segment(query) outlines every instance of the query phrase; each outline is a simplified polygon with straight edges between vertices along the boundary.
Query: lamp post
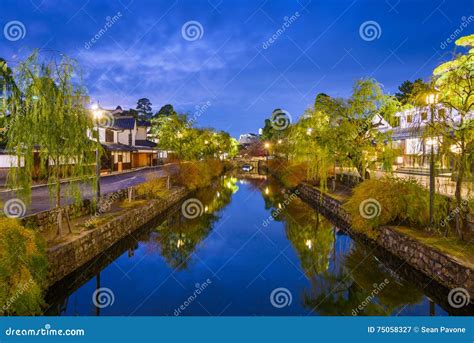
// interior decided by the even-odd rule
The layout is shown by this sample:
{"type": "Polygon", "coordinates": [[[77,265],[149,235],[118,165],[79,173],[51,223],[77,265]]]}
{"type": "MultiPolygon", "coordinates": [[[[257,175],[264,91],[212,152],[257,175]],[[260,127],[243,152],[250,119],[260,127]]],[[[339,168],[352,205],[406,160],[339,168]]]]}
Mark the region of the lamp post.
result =
{"type": "MultiPolygon", "coordinates": [[[[435,140],[432,136],[430,140],[431,141],[430,158],[430,175],[429,191],[430,195],[429,204],[429,214],[430,226],[433,226],[434,222],[434,206],[435,184],[435,167],[434,152],[434,148],[435,140]]],[[[435,106],[438,101],[438,94],[431,93],[426,96],[426,104],[430,106],[430,121],[432,128],[434,124],[435,106]]]]}
{"type": "Polygon", "coordinates": [[[97,144],[96,153],[96,191],[97,201],[99,201],[101,195],[100,186],[100,172],[101,168],[100,153],[99,148],[100,144],[99,123],[100,119],[102,115],[102,112],[98,104],[94,104],[92,108],[96,127],[96,140],[97,144]]]}

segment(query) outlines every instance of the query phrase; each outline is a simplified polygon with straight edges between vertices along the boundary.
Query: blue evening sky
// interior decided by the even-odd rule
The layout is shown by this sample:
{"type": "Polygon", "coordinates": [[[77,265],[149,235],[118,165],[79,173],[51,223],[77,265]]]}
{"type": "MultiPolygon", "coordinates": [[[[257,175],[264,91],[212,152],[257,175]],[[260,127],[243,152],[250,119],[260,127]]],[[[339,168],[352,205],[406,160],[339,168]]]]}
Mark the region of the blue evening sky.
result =
{"type": "Polygon", "coordinates": [[[142,1],[137,0],[100,1],[1,0],[0,21],[0,56],[14,63],[34,48],[61,52],[77,59],[83,68],[84,82],[92,98],[105,107],[135,107],[137,98],[148,97],[156,110],[166,103],[172,103],[178,111],[194,114],[197,106],[209,104],[197,120],[197,126],[209,126],[228,131],[234,136],[246,132],[256,132],[275,107],[287,110],[295,121],[311,103],[317,93],[324,92],[333,96],[348,96],[355,79],[371,76],[383,84],[387,92],[394,93],[402,80],[419,78],[428,79],[434,67],[448,58],[454,49],[454,44],[444,42],[462,26],[463,32],[459,36],[474,33],[474,0],[294,0],[179,0],[142,1]],[[26,28],[20,34],[6,30],[10,21],[19,21],[26,28]],[[370,20],[367,36],[360,34],[360,26],[370,20]],[[188,33],[183,35],[183,25],[194,20],[188,33]],[[370,25],[378,32],[371,37],[370,25]],[[112,24],[107,27],[107,16],[112,24]]]}

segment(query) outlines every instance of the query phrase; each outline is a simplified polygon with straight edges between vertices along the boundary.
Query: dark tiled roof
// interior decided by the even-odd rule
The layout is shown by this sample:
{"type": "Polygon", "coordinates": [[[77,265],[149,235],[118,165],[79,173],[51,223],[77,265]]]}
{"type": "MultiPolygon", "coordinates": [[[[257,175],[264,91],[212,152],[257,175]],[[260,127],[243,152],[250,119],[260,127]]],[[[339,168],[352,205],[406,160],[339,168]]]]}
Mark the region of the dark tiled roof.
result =
{"type": "Polygon", "coordinates": [[[130,130],[134,129],[135,125],[135,118],[131,117],[125,117],[123,118],[117,117],[116,116],[114,122],[113,127],[114,129],[123,130],[130,130]]]}
{"type": "Polygon", "coordinates": [[[138,120],[137,122],[137,126],[146,127],[150,127],[151,125],[152,124],[148,121],[144,120],[138,120]]]}
{"type": "Polygon", "coordinates": [[[132,152],[137,150],[134,147],[122,144],[114,143],[102,143],[102,147],[103,146],[105,150],[110,151],[123,151],[132,152]]]}
{"type": "Polygon", "coordinates": [[[136,140],[135,142],[135,146],[144,147],[149,147],[153,148],[157,146],[157,144],[151,141],[147,140],[136,140]]]}

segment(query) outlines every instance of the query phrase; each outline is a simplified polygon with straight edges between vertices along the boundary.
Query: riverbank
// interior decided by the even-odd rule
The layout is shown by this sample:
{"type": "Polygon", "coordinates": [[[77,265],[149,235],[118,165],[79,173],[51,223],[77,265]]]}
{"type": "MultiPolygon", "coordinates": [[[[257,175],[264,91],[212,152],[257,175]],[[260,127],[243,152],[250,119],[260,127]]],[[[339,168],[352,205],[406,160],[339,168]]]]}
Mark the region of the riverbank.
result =
{"type": "Polygon", "coordinates": [[[414,235],[413,230],[408,228],[390,227],[389,226],[380,228],[380,234],[375,240],[359,232],[354,231],[351,227],[351,219],[347,212],[342,208],[342,201],[334,197],[327,193],[323,193],[313,186],[306,183],[302,183],[297,186],[301,198],[310,205],[329,217],[340,227],[352,235],[369,244],[380,246],[399,258],[417,270],[448,288],[463,288],[467,290],[472,298],[474,297],[474,269],[472,261],[460,256],[456,256],[441,248],[442,244],[435,247],[435,242],[432,241],[430,245],[424,244],[419,238],[414,235]]]}

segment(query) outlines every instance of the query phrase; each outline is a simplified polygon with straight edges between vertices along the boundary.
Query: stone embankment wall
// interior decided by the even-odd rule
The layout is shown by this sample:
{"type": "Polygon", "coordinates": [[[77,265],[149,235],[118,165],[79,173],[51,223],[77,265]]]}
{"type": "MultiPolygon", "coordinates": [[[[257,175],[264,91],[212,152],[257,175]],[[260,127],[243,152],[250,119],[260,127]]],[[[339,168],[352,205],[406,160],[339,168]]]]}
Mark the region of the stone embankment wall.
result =
{"type": "Polygon", "coordinates": [[[105,224],[101,226],[81,234],[73,240],[55,246],[48,249],[47,254],[50,269],[48,280],[50,285],[60,280],[95,257],[101,254],[117,242],[134,231],[138,229],[173,205],[177,203],[187,195],[188,191],[183,188],[172,189],[166,199],[154,200],[149,200],[146,205],[130,210],[118,215],[105,224]]]}
{"type": "Polygon", "coordinates": [[[322,193],[316,188],[306,183],[301,183],[298,187],[299,192],[302,199],[320,212],[333,220],[336,225],[350,234],[371,244],[376,244],[402,260],[414,268],[448,288],[462,287],[470,293],[472,299],[474,299],[474,271],[471,266],[467,266],[454,258],[443,253],[432,247],[427,246],[389,227],[384,227],[380,228],[380,234],[376,241],[370,239],[362,233],[354,232],[351,228],[351,219],[348,213],[342,207],[342,203],[326,194],[322,193]]]}

